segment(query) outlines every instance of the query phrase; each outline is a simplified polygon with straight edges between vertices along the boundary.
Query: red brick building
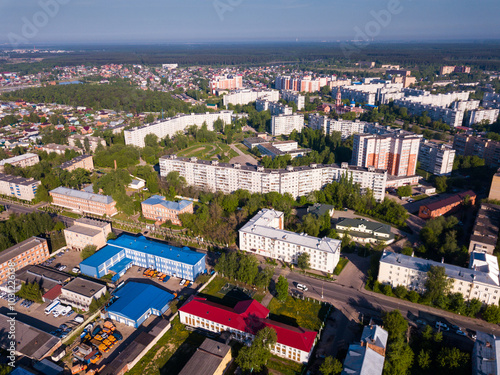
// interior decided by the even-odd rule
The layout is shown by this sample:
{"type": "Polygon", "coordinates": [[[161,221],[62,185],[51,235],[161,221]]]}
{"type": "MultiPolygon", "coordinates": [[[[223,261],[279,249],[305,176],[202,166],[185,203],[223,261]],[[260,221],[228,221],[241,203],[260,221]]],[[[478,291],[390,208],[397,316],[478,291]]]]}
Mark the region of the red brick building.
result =
{"type": "Polygon", "coordinates": [[[425,219],[429,219],[444,215],[453,211],[463,204],[467,197],[469,197],[471,204],[475,204],[476,194],[470,190],[465,192],[457,194],[435,202],[425,205],[420,206],[419,213],[419,217],[425,219]]]}

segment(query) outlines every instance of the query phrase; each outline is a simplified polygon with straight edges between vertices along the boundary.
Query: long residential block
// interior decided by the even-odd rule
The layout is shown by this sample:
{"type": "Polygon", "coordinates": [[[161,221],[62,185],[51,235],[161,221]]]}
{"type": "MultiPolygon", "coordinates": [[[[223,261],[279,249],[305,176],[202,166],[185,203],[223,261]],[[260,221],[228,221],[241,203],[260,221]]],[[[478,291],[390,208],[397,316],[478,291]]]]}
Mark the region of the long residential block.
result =
{"type": "Polygon", "coordinates": [[[35,197],[37,189],[41,182],[33,179],[34,178],[27,179],[19,176],[7,175],[0,172],[0,194],[3,195],[23,200],[32,201],[35,197]]]}
{"type": "Polygon", "coordinates": [[[341,132],[341,139],[346,139],[351,136],[355,134],[364,133],[368,133],[367,128],[368,123],[357,120],[353,121],[349,121],[340,119],[332,119],[327,116],[322,116],[318,114],[314,114],[309,116],[309,120],[308,127],[314,130],[321,130],[325,134],[332,135],[333,132],[341,132]]]}
{"type": "Polygon", "coordinates": [[[49,192],[49,193],[53,200],[51,204],[79,212],[110,216],[117,214],[116,203],[110,196],[91,193],[63,187],[59,187],[49,192]]]}
{"type": "Polygon", "coordinates": [[[262,98],[270,101],[277,102],[279,99],[279,91],[270,89],[260,90],[255,90],[246,89],[240,90],[233,91],[223,96],[223,103],[226,108],[228,104],[237,105],[245,105],[255,101],[262,98]]]}
{"type": "Polygon", "coordinates": [[[4,169],[5,164],[9,164],[13,166],[21,167],[22,168],[34,165],[38,163],[39,163],[40,159],[38,155],[33,153],[27,153],[25,154],[6,159],[0,160],[0,171],[1,173],[4,169]]]}
{"type": "Polygon", "coordinates": [[[500,297],[500,284],[498,262],[495,256],[480,252],[475,252],[471,253],[470,262],[470,268],[465,268],[420,258],[398,254],[385,250],[380,260],[378,280],[381,284],[387,284],[393,287],[401,285],[410,290],[414,290],[423,294],[426,290],[425,284],[427,279],[427,274],[431,266],[445,267],[446,276],[453,281],[450,292],[462,294],[465,300],[477,299],[483,303],[498,305],[500,297]]]}
{"type": "Polygon", "coordinates": [[[296,115],[282,115],[272,116],[271,127],[271,132],[273,136],[284,135],[289,135],[294,130],[301,132],[304,126],[304,116],[295,114],[296,115]]]}
{"type": "Polygon", "coordinates": [[[185,132],[187,127],[194,125],[201,127],[205,122],[208,130],[214,130],[213,125],[216,120],[220,119],[226,124],[231,124],[232,111],[222,111],[215,113],[196,114],[182,115],[178,115],[172,118],[169,118],[128,130],[124,130],[125,142],[128,145],[134,145],[140,147],[145,147],[144,138],[149,134],[154,134],[160,139],[161,139],[167,136],[173,137],[177,132],[185,132]]]}
{"type": "Polygon", "coordinates": [[[277,192],[282,194],[289,193],[295,198],[305,195],[313,191],[317,190],[334,181],[339,181],[344,177],[359,185],[363,190],[370,189],[375,199],[379,201],[384,201],[387,178],[387,171],[361,167],[351,166],[343,162],[341,166],[334,164],[329,165],[313,164],[309,166],[295,167],[289,166],[285,169],[267,169],[261,166],[243,166],[239,164],[229,164],[216,161],[209,161],[199,160],[195,157],[189,159],[178,157],[174,155],[167,155],[160,158],[160,176],[165,177],[171,172],[177,172],[186,179],[187,184],[209,191],[221,191],[225,194],[229,194],[239,189],[245,189],[252,193],[260,193],[277,192]]]}
{"type": "Polygon", "coordinates": [[[310,268],[325,272],[332,273],[339,262],[341,241],[326,237],[320,238],[309,236],[304,233],[300,234],[284,230],[284,213],[282,212],[270,209],[262,209],[239,230],[239,249],[248,252],[263,256],[281,260],[285,262],[297,263],[298,256],[304,253],[309,254],[310,268]]]}
{"type": "Polygon", "coordinates": [[[7,280],[10,275],[15,275],[16,271],[28,265],[39,264],[43,262],[49,258],[49,250],[47,240],[37,237],[32,237],[15,245],[5,250],[0,253],[0,284],[7,280]]]}

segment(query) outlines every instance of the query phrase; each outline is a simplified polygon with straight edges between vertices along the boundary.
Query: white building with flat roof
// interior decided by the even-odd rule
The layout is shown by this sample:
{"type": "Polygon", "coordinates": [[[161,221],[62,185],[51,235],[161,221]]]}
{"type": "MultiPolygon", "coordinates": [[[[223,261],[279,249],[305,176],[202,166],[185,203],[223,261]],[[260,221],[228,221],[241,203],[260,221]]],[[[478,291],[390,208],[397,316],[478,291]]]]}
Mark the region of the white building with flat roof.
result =
{"type": "Polygon", "coordinates": [[[171,137],[175,135],[178,131],[185,132],[187,127],[194,125],[201,127],[205,122],[207,126],[207,129],[213,131],[213,125],[216,120],[221,119],[226,124],[230,124],[232,117],[232,111],[222,111],[215,113],[211,113],[182,115],[178,115],[172,118],[161,120],[128,130],[124,130],[125,142],[128,145],[134,145],[140,147],[145,147],[144,138],[149,134],[154,134],[160,139],[164,139],[167,135],[171,137]]]}
{"type": "Polygon", "coordinates": [[[344,177],[358,184],[362,190],[370,189],[377,201],[384,201],[387,178],[387,170],[378,170],[372,167],[367,168],[351,166],[347,163],[326,165],[316,164],[297,167],[289,166],[285,169],[267,169],[262,166],[243,166],[239,164],[229,164],[216,161],[209,161],[199,160],[195,157],[189,159],[166,154],[159,160],[161,177],[165,177],[171,172],[177,172],[186,179],[187,184],[209,191],[221,191],[225,194],[229,194],[239,189],[247,190],[252,193],[259,193],[278,192],[282,194],[289,193],[295,198],[323,188],[327,184],[340,180],[344,177]]]}
{"type": "Polygon", "coordinates": [[[471,125],[478,123],[482,121],[488,121],[489,125],[493,123],[498,119],[500,110],[498,109],[477,109],[470,111],[470,116],[468,120],[468,124],[471,125]]]}
{"type": "Polygon", "coordinates": [[[242,89],[244,90],[239,90],[233,91],[223,96],[223,103],[226,108],[229,104],[236,105],[245,105],[255,101],[258,99],[264,99],[273,102],[277,102],[279,99],[279,90],[268,89],[260,90],[242,89]]]}
{"type": "Polygon", "coordinates": [[[33,179],[34,178],[27,179],[19,176],[9,175],[4,174],[0,172],[0,194],[3,195],[23,200],[32,201],[35,197],[37,189],[41,182],[33,179]]]}
{"type": "Polygon", "coordinates": [[[256,102],[256,110],[260,112],[262,111],[269,110],[272,116],[285,115],[292,115],[293,113],[293,109],[287,105],[277,102],[273,102],[266,99],[257,99],[256,102]]]}
{"type": "Polygon", "coordinates": [[[0,171],[1,173],[4,169],[5,164],[9,164],[15,166],[23,168],[37,164],[40,160],[39,156],[37,154],[31,153],[27,153],[25,154],[16,156],[11,158],[0,160],[0,171]]]}
{"type": "Polygon", "coordinates": [[[289,102],[291,101],[295,103],[297,105],[297,109],[300,110],[304,109],[305,105],[305,96],[300,94],[300,93],[289,90],[282,90],[281,93],[281,98],[289,102]]]}
{"type": "Polygon", "coordinates": [[[420,168],[435,175],[450,175],[452,171],[455,155],[455,150],[450,145],[440,144],[426,140],[420,143],[418,158],[420,164],[420,168]]]}
{"type": "Polygon", "coordinates": [[[446,276],[453,281],[450,292],[462,294],[465,300],[477,299],[483,303],[499,305],[500,296],[500,286],[498,262],[496,256],[478,252],[472,252],[470,259],[470,268],[465,268],[420,258],[398,254],[385,250],[380,258],[378,281],[382,284],[387,284],[393,287],[401,285],[410,290],[414,290],[423,294],[426,290],[425,285],[427,278],[427,274],[431,266],[445,267],[446,276]]]}
{"type": "Polygon", "coordinates": [[[294,130],[301,132],[304,126],[304,115],[279,115],[272,117],[271,128],[271,132],[273,136],[284,135],[289,135],[294,130]]]}
{"type": "Polygon", "coordinates": [[[368,123],[359,120],[351,121],[339,119],[338,120],[329,118],[328,116],[322,116],[318,114],[314,114],[309,116],[309,120],[308,127],[314,130],[321,130],[325,134],[332,135],[333,132],[341,132],[341,139],[346,139],[351,136],[355,134],[366,133],[368,123]]]}
{"type": "Polygon", "coordinates": [[[309,254],[310,268],[325,272],[332,273],[339,261],[340,257],[341,241],[326,237],[322,238],[313,237],[303,233],[300,234],[284,230],[284,213],[271,209],[262,209],[239,230],[239,246],[241,250],[290,263],[297,263],[297,259],[300,254],[305,253],[309,254]]]}

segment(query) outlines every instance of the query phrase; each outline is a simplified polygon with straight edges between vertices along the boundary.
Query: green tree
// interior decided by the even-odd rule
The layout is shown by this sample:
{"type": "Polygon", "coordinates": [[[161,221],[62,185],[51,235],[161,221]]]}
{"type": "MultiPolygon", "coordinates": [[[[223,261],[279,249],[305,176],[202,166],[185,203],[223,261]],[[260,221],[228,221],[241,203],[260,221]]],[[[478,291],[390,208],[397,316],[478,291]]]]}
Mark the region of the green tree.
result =
{"type": "Polygon", "coordinates": [[[405,335],[408,328],[408,323],[399,310],[394,310],[384,314],[383,317],[384,328],[388,331],[390,341],[396,340],[398,338],[403,338],[405,335]]]}
{"type": "Polygon", "coordinates": [[[310,257],[309,253],[305,252],[300,253],[297,258],[297,263],[298,267],[302,269],[302,270],[306,270],[310,268],[310,257]]]}
{"type": "Polygon", "coordinates": [[[431,266],[427,274],[427,278],[425,283],[426,291],[426,297],[432,302],[437,301],[438,297],[442,296],[447,295],[453,283],[453,279],[449,279],[446,274],[444,267],[436,266],[431,266]]]}
{"type": "Polygon", "coordinates": [[[482,314],[483,318],[488,322],[491,323],[496,324],[500,323],[500,308],[496,305],[488,305],[484,310],[482,314]]]}
{"type": "Polygon", "coordinates": [[[117,238],[117,236],[114,232],[110,232],[107,236],[107,241],[109,240],[113,240],[117,238]]]}
{"type": "Polygon", "coordinates": [[[320,373],[323,375],[336,375],[341,373],[343,368],[342,363],[336,358],[331,357],[333,356],[327,356],[321,365],[319,369],[320,373]]]}
{"type": "Polygon", "coordinates": [[[86,245],[81,252],[81,256],[82,260],[84,260],[88,258],[94,254],[96,252],[97,248],[95,245],[86,245]]]}
{"type": "Polygon", "coordinates": [[[445,192],[447,189],[447,177],[445,176],[439,176],[435,178],[435,182],[436,190],[441,193],[441,192],[445,192]]]}
{"type": "Polygon", "coordinates": [[[288,291],[289,285],[287,280],[284,276],[280,275],[276,284],[276,298],[280,301],[284,302],[287,299],[288,295],[288,291]]]}
{"type": "Polygon", "coordinates": [[[244,346],[240,351],[236,360],[236,362],[243,371],[250,371],[252,370],[258,372],[264,367],[271,356],[271,348],[276,344],[277,338],[276,331],[270,327],[266,327],[257,332],[251,346],[244,346]]]}
{"type": "Polygon", "coordinates": [[[432,362],[430,352],[426,350],[422,349],[421,350],[418,355],[417,361],[420,368],[424,370],[430,369],[429,368],[432,362]]]}
{"type": "Polygon", "coordinates": [[[397,194],[400,198],[403,197],[408,197],[412,195],[412,187],[408,185],[404,185],[406,186],[402,186],[397,189],[397,194]]]}
{"type": "Polygon", "coordinates": [[[466,366],[469,360],[470,355],[467,353],[461,351],[455,347],[442,347],[437,357],[437,362],[440,367],[448,371],[458,369],[466,366]]]}

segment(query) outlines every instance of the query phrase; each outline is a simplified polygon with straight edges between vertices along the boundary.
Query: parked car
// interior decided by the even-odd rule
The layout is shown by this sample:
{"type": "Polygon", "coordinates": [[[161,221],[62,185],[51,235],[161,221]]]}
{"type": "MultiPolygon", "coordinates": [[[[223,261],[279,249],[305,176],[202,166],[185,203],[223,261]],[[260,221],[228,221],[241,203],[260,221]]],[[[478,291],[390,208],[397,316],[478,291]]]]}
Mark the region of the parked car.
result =
{"type": "Polygon", "coordinates": [[[306,285],[298,283],[297,285],[297,289],[299,289],[303,291],[307,291],[308,289],[308,287],[306,285]]]}
{"type": "Polygon", "coordinates": [[[75,322],[79,323],[83,323],[84,321],[84,317],[82,315],[78,315],[74,318],[75,322]]]}
{"type": "Polygon", "coordinates": [[[184,279],[182,279],[179,284],[180,286],[181,284],[181,286],[185,284],[186,280],[184,279]]]}
{"type": "Polygon", "coordinates": [[[78,273],[76,274],[80,273],[80,271],[79,267],[74,267],[72,270],[73,273],[78,273]]]}
{"type": "Polygon", "coordinates": [[[460,335],[461,336],[467,336],[467,334],[465,332],[460,329],[458,330],[456,330],[456,334],[460,335]]]}
{"type": "Polygon", "coordinates": [[[442,322],[438,321],[435,324],[435,328],[437,329],[441,329],[443,331],[449,331],[449,329],[448,325],[442,322]]]}

